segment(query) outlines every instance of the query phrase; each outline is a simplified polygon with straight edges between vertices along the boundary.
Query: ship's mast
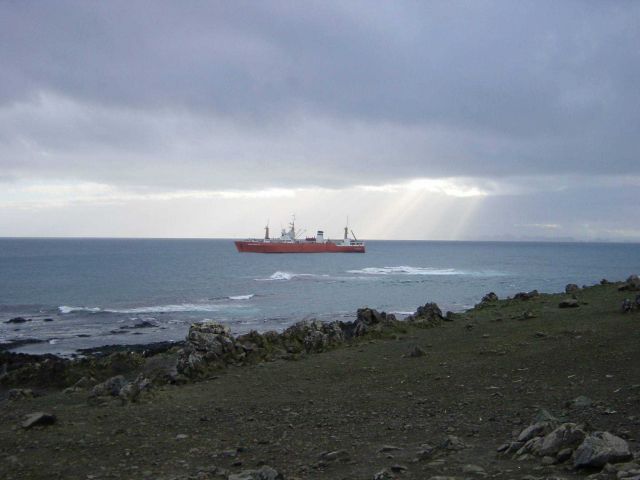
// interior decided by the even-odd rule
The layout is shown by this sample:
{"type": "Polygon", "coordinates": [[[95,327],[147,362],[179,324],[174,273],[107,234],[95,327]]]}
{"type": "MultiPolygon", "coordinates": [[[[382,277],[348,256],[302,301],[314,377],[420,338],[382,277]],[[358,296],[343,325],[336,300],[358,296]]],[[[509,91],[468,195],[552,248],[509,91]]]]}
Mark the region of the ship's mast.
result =
{"type": "Polygon", "coordinates": [[[265,227],[265,240],[268,240],[269,238],[269,223],[267,223],[267,225],[265,227]]]}
{"type": "Polygon", "coordinates": [[[289,235],[292,240],[295,240],[296,236],[295,231],[295,215],[296,214],[292,215],[292,220],[290,224],[290,230],[289,235]]]}

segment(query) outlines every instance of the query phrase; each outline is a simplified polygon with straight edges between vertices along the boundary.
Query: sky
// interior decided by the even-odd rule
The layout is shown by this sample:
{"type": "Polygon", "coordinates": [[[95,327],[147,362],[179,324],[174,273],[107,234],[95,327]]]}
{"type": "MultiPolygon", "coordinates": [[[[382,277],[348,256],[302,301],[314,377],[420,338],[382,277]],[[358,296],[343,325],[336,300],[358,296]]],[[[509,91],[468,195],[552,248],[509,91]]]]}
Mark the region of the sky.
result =
{"type": "Polygon", "coordinates": [[[34,1],[0,0],[0,236],[165,237],[259,237],[267,221],[277,231],[295,214],[298,227],[312,233],[321,228],[331,237],[339,237],[347,218],[358,237],[369,239],[640,241],[640,1],[560,1],[263,1],[34,1]]]}

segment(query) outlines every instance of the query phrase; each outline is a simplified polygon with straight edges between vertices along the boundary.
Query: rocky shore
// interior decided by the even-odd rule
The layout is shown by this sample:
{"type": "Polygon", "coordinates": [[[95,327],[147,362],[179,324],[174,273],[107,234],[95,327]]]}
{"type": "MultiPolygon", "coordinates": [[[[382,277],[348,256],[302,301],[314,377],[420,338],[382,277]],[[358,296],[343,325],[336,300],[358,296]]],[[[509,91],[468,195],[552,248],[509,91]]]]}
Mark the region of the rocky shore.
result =
{"type": "Polygon", "coordinates": [[[80,478],[267,479],[342,478],[382,479],[404,478],[571,478],[587,476],[600,479],[640,478],[640,350],[637,346],[640,339],[640,279],[632,275],[625,281],[581,287],[570,283],[562,294],[518,293],[504,300],[489,292],[474,308],[460,314],[444,313],[433,303],[426,303],[404,320],[369,308],[361,308],[354,322],[299,322],[282,332],[250,333],[235,338],[224,325],[208,322],[192,325],[184,343],[105,347],[85,352],[82,358],[70,360],[51,355],[37,356],[0,352],[0,478],[80,478]]]}

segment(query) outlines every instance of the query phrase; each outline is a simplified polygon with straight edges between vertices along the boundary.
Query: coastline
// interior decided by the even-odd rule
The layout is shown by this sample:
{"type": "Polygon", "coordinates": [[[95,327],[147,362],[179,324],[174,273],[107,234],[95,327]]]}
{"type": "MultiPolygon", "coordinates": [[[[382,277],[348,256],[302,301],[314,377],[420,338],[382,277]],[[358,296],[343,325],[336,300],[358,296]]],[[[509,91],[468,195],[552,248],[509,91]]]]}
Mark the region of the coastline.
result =
{"type": "MultiPolygon", "coordinates": [[[[155,478],[196,478],[199,466],[210,465],[201,478],[214,478],[212,464],[231,473],[268,464],[290,478],[370,478],[386,468],[391,478],[426,478],[440,474],[464,475],[464,466],[479,464],[487,474],[502,476],[533,474],[576,476],[581,473],[562,464],[541,465],[535,458],[521,461],[496,456],[496,448],[512,437],[512,430],[526,427],[540,408],[626,436],[633,450],[640,435],[633,406],[640,396],[631,379],[638,373],[637,328],[640,311],[620,312],[621,300],[637,293],[618,290],[627,284],[618,282],[577,289],[571,293],[527,295],[501,300],[489,299],[458,315],[440,314],[432,307],[404,323],[363,308],[357,319],[370,330],[350,337],[343,333],[357,331],[357,325],[344,323],[342,342],[324,324],[288,333],[297,350],[274,337],[261,349],[258,336],[230,339],[234,347],[206,357],[203,370],[174,369],[190,343],[151,352],[148,348],[87,355],[85,359],[57,361],[48,357],[30,358],[19,369],[3,369],[0,437],[8,460],[3,468],[5,478],[46,478],[45,458],[63,437],[72,442],[56,454],[68,459],[75,476],[115,474],[129,476],[147,471],[155,478]],[[153,388],[143,390],[131,401],[118,396],[91,395],[91,388],[114,375],[124,375],[131,385],[141,376],[150,380],[153,388]],[[414,462],[421,444],[435,445],[454,433],[467,447],[452,454],[440,452],[414,462]],[[58,419],[54,425],[31,430],[15,429],[24,414],[36,410],[53,411],[58,419]],[[593,406],[575,412],[565,404],[580,395],[593,399],[593,406]],[[97,448],[103,454],[91,465],[83,456],[71,458],[71,445],[88,455],[97,448]],[[31,389],[35,397],[7,399],[8,388],[31,389]],[[133,458],[116,463],[127,448],[133,458]],[[564,300],[575,300],[576,306],[558,308],[564,300]],[[400,450],[378,451],[392,442],[400,450]],[[159,461],[161,452],[169,452],[169,463],[159,461]],[[93,379],[74,387],[89,372],[93,379]],[[334,460],[325,454],[343,450],[334,460]],[[305,345],[305,337],[315,337],[315,343],[305,345]],[[393,465],[404,467],[395,473],[393,465]]],[[[199,334],[211,334],[202,345],[227,344],[227,333],[198,330],[199,334]]],[[[190,334],[193,346],[203,338],[190,334]]],[[[51,472],[64,472],[53,464],[51,472]]]]}

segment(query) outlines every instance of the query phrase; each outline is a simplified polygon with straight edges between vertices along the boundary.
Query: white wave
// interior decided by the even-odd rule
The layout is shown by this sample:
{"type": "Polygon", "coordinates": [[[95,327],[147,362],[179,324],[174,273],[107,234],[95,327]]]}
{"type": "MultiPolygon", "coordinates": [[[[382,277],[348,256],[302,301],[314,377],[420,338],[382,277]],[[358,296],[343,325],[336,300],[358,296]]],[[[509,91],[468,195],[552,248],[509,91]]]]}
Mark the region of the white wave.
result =
{"type": "Polygon", "coordinates": [[[182,304],[174,304],[153,306],[141,307],[126,309],[106,309],[103,311],[111,313],[134,314],[157,313],[197,312],[216,312],[230,307],[230,305],[218,304],[201,304],[186,303],[182,304]]]}
{"type": "Polygon", "coordinates": [[[329,275],[318,275],[303,273],[294,273],[281,271],[277,271],[267,278],[255,279],[261,281],[286,281],[291,280],[295,278],[302,277],[316,277],[320,276],[322,277],[326,277],[329,275]]]}
{"type": "Polygon", "coordinates": [[[229,296],[228,298],[232,300],[247,300],[252,298],[256,295],[252,294],[249,294],[245,295],[229,296]]]}
{"type": "Polygon", "coordinates": [[[58,309],[59,310],[61,314],[67,314],[75,312],[79,312],[81,311],[95,313],[99,312],[102,310],[98,307],[80,307],[66,306],[62,305],[64,306],[59,306],[58,309]]]}
{"type": "Polygon", "coordinates": [[[391,267],[368,267],[357,270],[348,270],[347,273],[373,275],[396,275],[400,274],[405,275],[463,275],[465,272],[449,268],[447,269],[440,269],[425,267],[399,266],[395,266],[391,267]]]}

